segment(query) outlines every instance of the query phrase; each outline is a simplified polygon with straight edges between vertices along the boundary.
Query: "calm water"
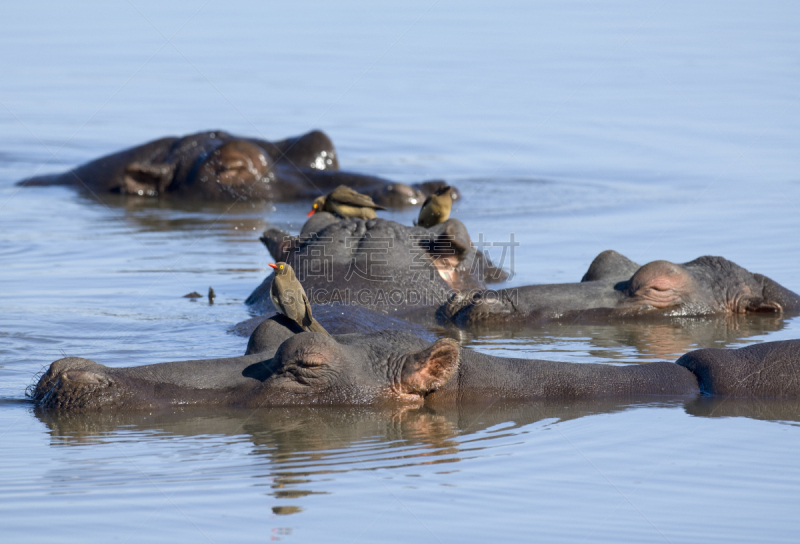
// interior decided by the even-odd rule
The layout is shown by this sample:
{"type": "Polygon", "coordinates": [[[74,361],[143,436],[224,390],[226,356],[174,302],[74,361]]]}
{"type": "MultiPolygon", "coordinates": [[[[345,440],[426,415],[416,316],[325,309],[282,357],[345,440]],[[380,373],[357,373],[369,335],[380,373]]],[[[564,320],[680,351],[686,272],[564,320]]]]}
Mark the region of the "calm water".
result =
{"type": "MultiPolygon", "coordinates": [[[[268,254],[256,238],[268,225],[298,231],[309,205],[188,207],[176,203],[84,197],[67,188],[17,188],[14,181],[39,173],[60,171],[107,153],[157,137],[213,128],[274,139],[321,127],[332,136],[344,167],[407,181],[444,177],[465,194],[454,215],[490,241],[518,240],[511,285],[578,281],[597,252],[612,248],[641,263],[662,258],[682,263],[704,254],[721,255],[800,292],[800,4],[789,2],[601,2],[517,3],[406,2],[378,7],[349,3],[132,2],[16,3],[0,8],[0,537],[3,542],[112,541],[456,542],[494,540],[676,542],[795,541],[800,528],[799,403],[683,400],[498,405],[462,412],[343,410],[285,410],[67,417],[40,414],[25,400],[24,389],[47,364],[65,355],[84,356],[114,367],[243,353],[247,340],[228,332],[232,325],[252,316],[242,302],[267,274],[268,254]],[[181,297],[211,287],[218,293],[214,305],[181,297]]],[[[493,354],[608,363],[672,360],[691,349],[800,337],[800,318],[743,318],[622,327],[561,324],[463,336],[465,344],[493,354]]],[[[416,211],[387,212],[386,216],[409,224],[416,211]]]]}

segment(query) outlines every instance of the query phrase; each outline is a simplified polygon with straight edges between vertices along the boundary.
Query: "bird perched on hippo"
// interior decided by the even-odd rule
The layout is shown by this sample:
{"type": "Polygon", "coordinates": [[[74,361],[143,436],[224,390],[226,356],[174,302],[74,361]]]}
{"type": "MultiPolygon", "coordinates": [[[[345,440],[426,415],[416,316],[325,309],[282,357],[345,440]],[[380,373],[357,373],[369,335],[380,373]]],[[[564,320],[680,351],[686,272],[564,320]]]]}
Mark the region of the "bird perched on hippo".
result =
{"type": "Polygon", "coordinates": [[[375,203],[371,197],[361,194],[346,186],[341,185],[325,196],[321,196],[314,200],[312,204],[312,209],[308,214],[309,218],[315,213],[323,211],[331,213],[341,218],[359,218],[367,220],[377,218],[375,210],[385,210],[386,208],[375,203]]]}
{"type": "Polygon", "coordinates": [[[278,311],[299,325],[307,331],[329,334],[312,316],[312,310],[308,299],[302,285],[297,279],[291,266],[283,261],[278,263],[270,263],[269,266],[275,270],[270,291],[270,297],[273,304],[278,311]]]}
{"type": "Polygon", "coordinates": [[[426,228],[430,228],[446,221],[450,215],[453,202],[453,189],[449,186],[439,187],[432,195],[427,197],[422,206],[417,220],[414,225],[426,228]]]}

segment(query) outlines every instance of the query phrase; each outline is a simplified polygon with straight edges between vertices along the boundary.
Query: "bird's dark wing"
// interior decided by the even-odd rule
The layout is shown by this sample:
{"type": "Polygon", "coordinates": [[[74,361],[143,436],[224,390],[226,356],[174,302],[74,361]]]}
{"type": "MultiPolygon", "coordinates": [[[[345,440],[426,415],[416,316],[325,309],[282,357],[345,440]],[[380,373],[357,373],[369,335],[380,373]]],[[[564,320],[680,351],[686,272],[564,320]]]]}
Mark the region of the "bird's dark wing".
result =
{"type": "Polygon", "coordinates": [[[329,336],[331,336],[330,334],[319,322],[312,318],[311,323],[308,328],[309,332],[314,332],[323,333],[329,336]]]}
{"type": "Polygon", "coordinates": [[[370,196],[359,193],[348,187],[343,185],[336,188],[328,197],[340,203],[353,206],[371,208],[381,210],[385,210],[386,208],[375,203],[370,196]]]}
{"type": "Polygon", "coordinates": [[[430,204],[433,197],[433,195],[428,195],[422,204],[421,211],[425,209],[430,204]]]}
{"type": "Polygon", "coordinates": [[[277,311],[281,313],[285,314],[283,307],[282,301],[280,300],[278,287],[276,284],[276,277],[274,277],[270,288],[270,298],[277,311]]]}
{"type": "Polygon", "coordinates": [[[278,311],[299,324],[303,326],[304,310],[303,301],[298,299],[296,290],[289,287],[284,287],[280,279],[276,277],[273,282],[270,292],[271,298],[278,311]]]}
{"type": "Polygon", "coordinates": [[[420,209],[417,221],[414,222],[414,226],[421,226],[426,228],[430,222],[428,217],[432,212],[431,206],[432,204],[433,195],[429,195],[425,200],[420,209]]]}
{"type": "Polygon", "coordinates": [[[301,291],[300,294],[302,298],[302,303],[304,306],[304,314],[302,317],[302,322],[297,321],[305,328],[308,328],[312,323],[312,313],[309,301],[304,291],[301,291]]]}

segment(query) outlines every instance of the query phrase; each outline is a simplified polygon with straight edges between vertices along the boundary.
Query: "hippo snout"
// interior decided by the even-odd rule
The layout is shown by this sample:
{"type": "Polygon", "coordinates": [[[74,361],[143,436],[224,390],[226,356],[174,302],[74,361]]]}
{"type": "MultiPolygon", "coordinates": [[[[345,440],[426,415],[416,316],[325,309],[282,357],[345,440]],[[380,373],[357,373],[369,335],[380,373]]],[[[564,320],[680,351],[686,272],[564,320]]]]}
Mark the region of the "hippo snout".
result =
{"type": "Polygon", "coordinates": [[[33,401],[41,406],[50,408],[91,409],[99,409],[102,405],[113,404],[124,396],[117,383],[106,372],[107,367],[90,360],[76,357],[68,357],[53,362],[47,372],[41,377],[30,395],[33,401]]]}
{"type": "Polygon", "coordinates": [[[454,293],[438,311],[438,316],[460,325],[470,325],[489,320],[499,321],[510,319],[514,316],[514,307],[506,304],[501,291],[485,290],[472,290],[454,293]]]}

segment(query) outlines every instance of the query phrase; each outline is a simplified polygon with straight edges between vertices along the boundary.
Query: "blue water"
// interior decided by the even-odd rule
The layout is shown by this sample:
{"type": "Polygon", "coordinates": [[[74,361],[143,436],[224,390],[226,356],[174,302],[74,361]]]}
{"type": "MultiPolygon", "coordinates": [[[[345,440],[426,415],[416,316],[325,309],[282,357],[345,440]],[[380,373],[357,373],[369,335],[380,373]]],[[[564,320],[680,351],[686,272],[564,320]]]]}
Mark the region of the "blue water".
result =
{"type": "MultiPolygon", "coordinates": [[[[67,188],[14,187],[20,178],[58,171],[149,139],[213,128],[275,140],[319,127],[333,137],[343,167],[405,181],[442,178],[458,186],[465,197],[453,212],[477,239],[519,241],[510,285],[577,281],[600,250],[615,249],[641,264],[659,258],[683,263],[704,254],[721,255],[800,292],[800,4],[789,2],[515,2],[486,4],[444,1],[389,3],[132,2],[12,3],[0,8],[0,504],[0,538],[3,542],[168,541],[452,541],[513,540],[619,542],[795,541],[798,529],[800,410],[792,403],[697,406],[679,401],[577,406],[560,403],[515,408],[494,406],[482,413],[297,411],[52,418],[36,413],[23,394],[37,372],[64,355],[83,356],[114,367],[243,353],[247,340],[227,331],[251,315],[242,300],[266,277],[269,257],[257,238],[270,225],[298,232],[309,205],[191,206],[108,197],[96,202],[67,188]],[[214,305],[181,297],[211,285],[218,295],[214,305]]],[[[464,344],[498,355],[539,357],[577,362],[642,362],[674,359],[690,349],[800,337],[800,318],[744,318],[725,320],[690,320],[655,326],[553,325],[486,335],[464,335],[464,344]]],[[[415,210],[388,212],[386,217],[410,223],[415,210]]]]}

